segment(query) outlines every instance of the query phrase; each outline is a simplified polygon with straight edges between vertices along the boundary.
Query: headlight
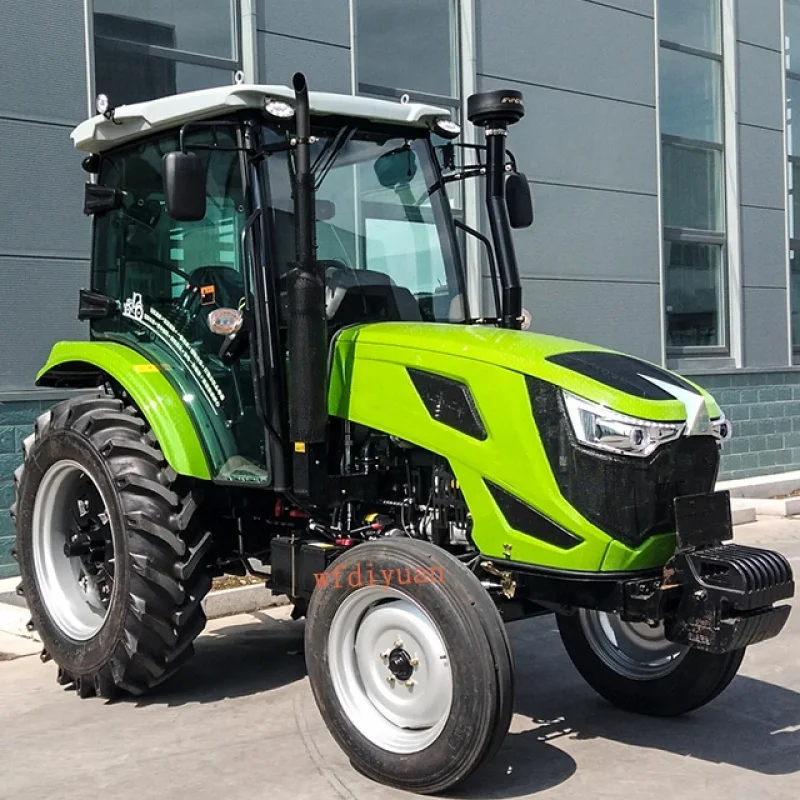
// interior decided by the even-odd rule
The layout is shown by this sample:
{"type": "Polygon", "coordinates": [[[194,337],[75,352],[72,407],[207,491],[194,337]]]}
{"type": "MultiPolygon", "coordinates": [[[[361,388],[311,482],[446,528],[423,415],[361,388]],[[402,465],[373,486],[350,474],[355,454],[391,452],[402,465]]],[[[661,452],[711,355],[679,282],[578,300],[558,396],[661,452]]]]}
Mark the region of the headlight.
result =
{"type": "Polygon", "coordinates": [[[730,422],[726,418],[723,413],[718,419],[712,420],[712,425],[713,435],[721,442],[725,442],[732,438],[732,427],[730,422]]]}
{"type": "Polygon", "coordinates": [[[682,435],[685,426],[681,423],[662,423],[638,419],[621,414],[573,395],[565,391],[563,395],[573,431],[579,442],[593,448],[621,455],[647,457],[661,444],[677,439],[682,435]]]}

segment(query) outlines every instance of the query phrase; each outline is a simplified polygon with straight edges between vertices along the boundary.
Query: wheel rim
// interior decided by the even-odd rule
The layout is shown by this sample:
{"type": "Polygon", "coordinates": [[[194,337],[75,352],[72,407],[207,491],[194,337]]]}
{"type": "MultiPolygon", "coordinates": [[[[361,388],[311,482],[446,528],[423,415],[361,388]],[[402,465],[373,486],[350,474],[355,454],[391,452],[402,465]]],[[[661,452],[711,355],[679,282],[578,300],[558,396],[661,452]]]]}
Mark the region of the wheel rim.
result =
{"type": "Polygon", "coordinates": [[[37,490],[32,517],[32,538],[34,567],[40,595],[49,615],[58,628],[69,638],[79,641],[89,640],[99,632],[107,617],[114,586],[114,548],[107,503],[98,486],[79,463],[64,459],[51,466],[45,473],[37,490]]]}
{"type": "Polygon", "coordinates": [[[580,610],[579,617],[586,639],[594,652],[607,666],[623,677],[634,680],[651,680],[663,677],[672,672],[682,661],[689,648],[667,641],[662,623],[654,627],[644,623],[623,622],[618,615],[592,610],[580,610]]]}
{"type": "Polygon", "coordinates": [[[439,630],[427,613],[409,596],[389,587],[363,587],[350,594],[336,611],[328,635],[328,661],[333,688],[345,714],[362,735],[379,748],[398,754],[416,753],[431,745],[439,736],[447,721],[452,703],[453,687],[450,658],[439,630]]]}

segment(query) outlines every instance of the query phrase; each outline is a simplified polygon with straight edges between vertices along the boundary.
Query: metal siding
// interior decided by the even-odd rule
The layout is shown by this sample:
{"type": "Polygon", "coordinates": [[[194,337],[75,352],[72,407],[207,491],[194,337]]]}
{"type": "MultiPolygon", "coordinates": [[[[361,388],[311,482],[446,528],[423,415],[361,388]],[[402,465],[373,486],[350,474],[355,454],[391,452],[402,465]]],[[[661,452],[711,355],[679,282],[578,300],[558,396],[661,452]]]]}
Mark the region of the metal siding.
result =
{"type": "Polygon", "coordinates": [[[789,334],[786,310],[787,293],[785,288],[760,288],[750,287],[743,290],[744,306],[744,345],[745,367],[787,366],[787,343],[789,334]]]}
{"type": "Polygon", "coordinates": [[[0,120],[0,139],[4,144],[3,157],[0,161],[0,184],[4,189],[0,194],[0,219],[12,222],[0,227],[0,255],[43,255],[74,258],[87,258],[89,242],[89,225],[82,213],[84,176],[80,166],[80,157],[73,148],[69,136],[69,128],[37,123],[0,120]]]}
{"type": "Polygon", "coordinates": [[[521,273],[526,277],[579,278],[659,282],[658,248],[660,239],[657,198],[544,184],[532,185],[536,212],[536,223],[531,229],[515,232],[521,273]]]}
{"type": "MultiPolygon", "coordinates": [[[[583,0],[480,0],[478,23],[478,72],[485,75],[510,79],[651,105],[655,105],[655,71],[653,19],[623,12],[605,5],[588,3],[583,0]]],[[[529,103],[529,113],[542,113],[529,103]]]]}
{"type": "MultiPolygon", "coordinates": [[[[350,21],[349,0],[258,0],[257,17],[258,29],[263,32],[283,34],[300,38],[342,45],[350,47],[350,21]]],[[[302,63],[297,63],[297,69],[302,69],[302,63]]]]}
{"type": "Polygon", "coordinates": [[[526,117],[509,132],[509,145],[519,160],[520,169],[533,180],[655,195],[657,190],[657,159],[655,109],[569,92],[522,85],[509,80],[501,81],[481,76],[478,89],[487,90],[507,87],[523,90],[527,112],[526,117]]]}
{"type": "Polygon", "coordinates": [[[780,17],[782,0],[737,0],[736,10],[737,14],[737,38],[741,41],[780,51],[782,47],[780,28],[780,17]]]}
{"type": "Polygon", "coordinates": [[[524,304],[532,313],[532,328],[539,332],[562,336],[615,349],[656,362],[661,361],[661,348],[659,319],[661,300],[659,284],[613,283],[602,281],[570,281],[529,278],[523,280],[524,304]]]}
{"type": "Polygon", "coordinates": [[[0,256],[0,312],[6,344],[0,352],[0,390],[20,390],[33,389],[33,382],[37,372],[45,362],[50,349],[55,341],[67,339],[79,340],[87,338],[87,325],[77,321],[78,290],[88,284],[89,266],[86,260],[40,259],[21,259],[0,256]]]}
{"type": "Polygon", "coordinates": [[[782,131],[784,118],[783,99],[782,93],[783,69],[781,54],[759,47],[739,43],[738,50],[739,122],[782,131]]]}
{"type": "MultiPolygon", "coordinates": [[[[86,111],[86,74],[84,43],[84,5],[82,0],[27,0],[23,3],[4,0],[2,12],[3,21],[0,27],[0,74],[2,78],[2,91],[0,95],[0,117],[30,117],[44,120],[78,123],[86,111]]],[[[10,155],[6,145],[4,157],[10,155]]]]}
{"type": "MultiPolygon", "coordinates": [[[[743,280],[745,286],[754,287],[762,287],[785,288],[787,280],[786,263],[786,222],[783,210],[761,209],[744,206],[741,210],[741,228],[743,280]]],[[[776,343],[776,348],[780,349],[784,343],[776,343]]]]}
{"type": "Polygon", "coordinates": [[[350,65],[350,49],[342,47],[295,39],[283,36],[259,32],[258,41],[262,80],[267,83],[289,84],[294,73],[301,69],[305,74],[311,90],[334,92],[349,94],[351,82],[350,65]]]}
{"type": "Polygon", "coordinates": [[[746,125],[739,125],[741,192],[741,204],[779,209],[785,209],[783,132],[779,131],[767,130],[746,125]]]}

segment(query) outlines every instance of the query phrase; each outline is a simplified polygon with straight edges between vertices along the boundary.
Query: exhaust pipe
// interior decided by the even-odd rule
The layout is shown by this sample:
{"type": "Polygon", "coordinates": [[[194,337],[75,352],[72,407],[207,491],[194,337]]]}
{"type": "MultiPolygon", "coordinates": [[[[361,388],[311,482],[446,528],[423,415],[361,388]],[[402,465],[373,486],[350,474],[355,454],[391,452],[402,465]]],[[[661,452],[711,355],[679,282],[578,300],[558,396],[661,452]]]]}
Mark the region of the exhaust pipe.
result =
{"type": "Polygon", "coordinates": [[[325,312],[324,281],[316,261],[315,202],[310,147],[310,107],[306,78],[301,72],[293,76],[296,124],[294,215],[296,243],[296,261],[288,275],[289,424],[291,441],[295,444],[295,454],[305,454],[305,444],[320,444],[326,441],[327,419],[327,334],[325,312]]]}
{"type": "Polygon", "coordinates": [[[502,306],[501,325],[505,328],[520,329],[522,324],[522,290],[507,205],[505,160],[507,128],[523,118],[524,110],[521,93],[515,90],[496,90],[473,95],[468,98],[468,118],[474,125],[484,128],[486,139],[486,204],[502,288],[502,306]]]}

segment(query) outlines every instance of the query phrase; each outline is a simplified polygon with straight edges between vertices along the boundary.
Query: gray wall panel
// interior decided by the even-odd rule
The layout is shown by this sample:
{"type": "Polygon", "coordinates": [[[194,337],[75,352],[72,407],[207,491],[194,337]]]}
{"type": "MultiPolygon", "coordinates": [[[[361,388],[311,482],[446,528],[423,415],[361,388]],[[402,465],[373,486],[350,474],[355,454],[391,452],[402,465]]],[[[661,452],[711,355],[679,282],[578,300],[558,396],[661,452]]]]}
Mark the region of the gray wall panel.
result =
{"type": "Polygon", "coordinates": [[[743,204],[783,209],[785,205],[783,134],[779,131],[766,130],[745,125],[739,125],[741,193],[740,197],[743,204]]]}
{"type": "Polygon", "coordinates": [[[744,288],[744,348],[745,366],[750,367],[779,366],[787,366],[788,351],[787,294],[786,289],[766,288],[744,288]]]}
{"type": "Polygon", "coordinates": [[[80,167],[81,157],[74,149],[69,138],[70,128],[35,123],[0,120],[0,142],[4,143],[3,156],[0,160],[0,214],[0,255],[13,254],[87,258],[89,243],[89,225],[83,213],[83,188],[85,176],[80,167]]]}
{"type": "Polygon", "coordinates": [[[292,76],[297,70],[302,70],[308,79],[310,88],[315,91],[350,93],[351,80],[350,71],[350,49],[300,40],[259,32],[258,43],[260,63],[260,79],[267,83],[289,84],[292,76]]]}
{"type": "Polygon", "coordinates": [[[782,130],[784,121],[783,98],[782,94],[783,72],[782,56],[778,53],[748,44],[739,44],[737,48],[738,54],[739,84],[739,122],[747,124],[782,130]]]}
{"type": "Polygon", "coordinates": [[[606,283],[602,281],[561,281],[526,278],[523,282],[524,305],[532,314],[532,330],[562,336],[616,349],[657,362],[661,361],[660,326],[660,290],[658,285],[606,283]]]}
{"type": "Polygon", "coordinates": [[[736,12],[737,36],[739,40],[778,50],[782,49],[780,29],[780,17],[782,0],[737,0],[736,12]]]}
{"type": "Polygon", "coordinates": [[[348,46],[350,45],[350,13],[348,0],[262,0],[258,0],[258,28],[263,31],[288,35],[308,39],[348,46]]]}
{"type": "Polygon", "coordinates": [[[481,0],[479,6],[478,73],[654,105],[655,101],[655,69],[653,20],[582,0],[481,0]]]}
{"type": "Polygon", "coordinates": [[[3,335],[15,343],[13,347],[3,346],[0,350],[0,391],[32,389],[35,375],[45,362],[51,347],[56,341],[66,339],[85,339],[88,335],[87,324],[78,322],[76,315],[79,289],[88,284],[89,272],[88,261],[71,261],[55,259],[14,259],[0,256],[0,317],[3,335]]]}
{"type": "Polygon", "coordinates": [[[85,116],[87,75],[85,63],[85,37],[84,4],[78,0],[27,0],[23,3],[13,3],[7,0],[2,4],[2,23],[0,27],[0,116],[29,116],[77,123],[85,116]]]}
{"type": "Polygon", "coordinates": [[[510,130],[509,145],[519,159],[520,168],[532,180],[655,194],[657,189],[657,139],[654,109],[561,91],[521,85],[513,82],[480,77],[479,86],[482,91],[504,87],[517,88],[524,92],[527,114],[523,121],[510,130]]]}
{"type": "Polygon", "coordinates": [[[533,228],[515,233],[521,273],[527,277],[582,278],[618,281],[659,281],[659,236],[657,198],[552,185],[533,184],[537,220],[533,228]]]}
{"type": "Polygon", "coordinates": [[[745,207],[741,208],[741,230],[743,273],[744,285],[754,287],[785,287],[787,282],[786,261],[786,219],[783,211],[745,207]]]}

